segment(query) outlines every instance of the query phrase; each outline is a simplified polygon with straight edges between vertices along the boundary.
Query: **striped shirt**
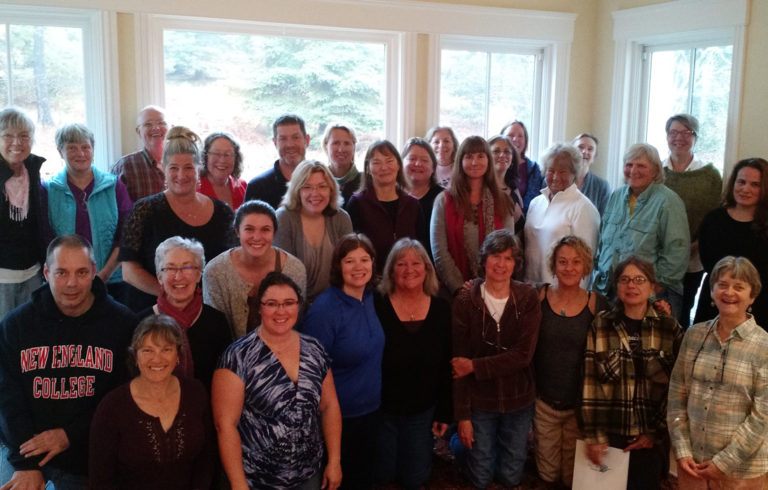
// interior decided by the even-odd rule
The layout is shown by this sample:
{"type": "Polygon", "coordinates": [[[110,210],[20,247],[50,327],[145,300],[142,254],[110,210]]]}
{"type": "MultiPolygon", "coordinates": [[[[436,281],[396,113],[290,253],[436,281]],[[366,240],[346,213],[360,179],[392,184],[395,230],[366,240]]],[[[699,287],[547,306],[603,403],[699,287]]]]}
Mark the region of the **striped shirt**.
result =
{"type": "Polygon", "coordinates": [[[672,374],[669,393],[669,408],[667,417],[672,442],[677,458],[692,457],[697,463],[710,460],[729,477],[746,479],[760,476],[768,472],[768,370],[768,335],[751,317],[733,330],[727,339],[721,341],[717,332],[717,319],[697,324],[688,330],[683,341],[679,357],[672,374]]]}
{"type": "Polygon", "coordinates": [[[581,412],[585,442],[592,444],[608,442],[608,434],[627,436],[636,436],[644,434],[661,437],[666,430],[665,419],[668,383],[682,336],[682,331],[674,318],[657,314],[650,304],[640,326],[640,363],[643,372],[637,372],[629,337],[624,323],[622,310],[618,308],[598,313],[588,331],[585,357],[583,394],[581,412]]]}

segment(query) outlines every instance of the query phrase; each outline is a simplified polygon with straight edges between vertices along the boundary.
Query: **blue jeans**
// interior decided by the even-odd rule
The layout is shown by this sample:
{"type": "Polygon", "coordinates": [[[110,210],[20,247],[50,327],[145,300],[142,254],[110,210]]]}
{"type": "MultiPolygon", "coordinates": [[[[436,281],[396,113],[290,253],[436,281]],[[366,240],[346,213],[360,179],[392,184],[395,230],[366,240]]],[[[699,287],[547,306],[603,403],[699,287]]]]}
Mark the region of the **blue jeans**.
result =
{"type": "MultiPolygon", "coordinates": [[[[46,466],[41,469],[44,479],[47,483],[46,490],[87,490],[88,486],[88,476],[71,474],[49,466],[46,466]]],[[[12,478],[15,471],[13,467],[7,460],[10,450],[4,445],[0,443],[0,486],[4,485],[12,478]]]]}
{"type": "Polygon", "coordinates": [[[472,410],[471,419],[474,435],[474,444],[467,454],[464,472],[474,487],[485,489],[494,479],[503,486],[514,487],[520,483],[526,458],[526,450],[527,438],[530,431],[534,412],[534,404],[511,413],[496,413],[477,410],[472,410]]]}
{"type": "Polygon", "coordinates": [[[42,284],[42,276],[39,272],[37,275],[21,283],[0,283],[0,321],[4,318],[8,312],[30,299],[32,292],[42,284]]]}
{"type": "Polygon", "coordinates": [[[382,420],[378,431],[375,466],[376,472],[376,480],[381,483],[388,484],[397,481],[406,489],[418,489],[424,484],[431,474],[433,440],[431,430],[435,408],[433,407],[425,411],[414,415],[404,416],[399,416],[382,413],[382,420]]]}

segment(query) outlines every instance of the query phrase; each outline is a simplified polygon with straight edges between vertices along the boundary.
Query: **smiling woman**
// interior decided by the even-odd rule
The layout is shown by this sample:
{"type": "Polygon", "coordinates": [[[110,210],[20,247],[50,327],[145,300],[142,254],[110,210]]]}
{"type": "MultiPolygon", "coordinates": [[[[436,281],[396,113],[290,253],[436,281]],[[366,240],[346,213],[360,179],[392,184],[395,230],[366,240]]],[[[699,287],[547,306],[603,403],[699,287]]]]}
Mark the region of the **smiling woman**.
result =
{"type": "Polygon", "coordinates": [[[233,210],[237,210],[243,202],[247,185],[246,181],[239,178],[242,171],[243,159],[239,144],[230,134],[217,132],[209,135],[204,142],[203,151],[203,166],[200,173],[200,192],[210,197],[219,199],[227,203],[233,210]]]}
{"type": "Polygon", "coordinates": [[[127,220],[118,258],[122,261],[125,281],[132,285],[129,297],[130,306],[139,311],[155,303],[155,297],[160,295],[161,289],[155,277],[157,272],[154,261],[156,246],[168,237],[177,236],[197,239],[203,246],[207,258],[215,257],[234,244],[235,237],[231,227],[233,213],[230,207],[223,202],[197,192],[200,157],[198,136],[187,128],[177,126],[169,131],[163,155],[163,168],[166,178],[167,190],[137,201],[127,220]]]}

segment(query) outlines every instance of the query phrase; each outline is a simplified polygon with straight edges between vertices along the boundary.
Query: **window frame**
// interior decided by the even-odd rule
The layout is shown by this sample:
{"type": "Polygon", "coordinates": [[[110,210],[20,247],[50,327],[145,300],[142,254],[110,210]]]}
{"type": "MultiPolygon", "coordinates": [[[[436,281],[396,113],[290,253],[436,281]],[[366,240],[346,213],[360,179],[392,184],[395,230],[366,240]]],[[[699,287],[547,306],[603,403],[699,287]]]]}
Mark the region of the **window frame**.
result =
{"type": "Polygon", "coordinates": [[[86,108],[86,121],[60,121],[59,124],[74,122],[84,123],[94,133],[95,143],[93,164],[101,170],[108,171],[121,153],[119,127],[120,114],[117,67],[113,60],[117,60],[116,13],[98,10],[52,7],[41,8],[36,6],[3,5],[3,23],[14,25],[39,25],[43,26],[77,28],[82,29],[84,76],[86,108]]]}
{"type": "MultiPolygon", "coordinates": [[[[403,135],[410,129],[401,117],[405,111],[403,107],[405,83],[401,80],[404,67],[406,36],[402,33],[392,31],[280,24],[254,21],[230,19],[216,19],[171,15],[149,14],[139,14],[136,26],[137,31],[136,40],[137,66],[146,66],[146,76],[137,79],[137,97],[139,108],[151,104],[165,106],[165,88],[163,34],[165,30],[201,31],[214,33],[296,37],[334,41],[383,43],[386,47],[386,75],[384,131],[388,138],[403,139],[403,135]]],[[[310,135],[315,139],[323,135],[310,135]]]]}
{"type": "Polygon", "coordinates": [[[611,118],[608,143],[606,177],[615,189],[622,184],[622,155],[631,144],[645,140],[647,93],[647,78],[650,74],[643,59],[645,50],[669,46],[702,47],[724,42],[733,46],[727,129],[724,157],[724,174],[735,164],[739,129],[739,116],[744,58],[745,28],[747,20],[747,0],[678,0],[680,1],[613,12],[614,62],[613,86],[611,104],[611,118]]]}

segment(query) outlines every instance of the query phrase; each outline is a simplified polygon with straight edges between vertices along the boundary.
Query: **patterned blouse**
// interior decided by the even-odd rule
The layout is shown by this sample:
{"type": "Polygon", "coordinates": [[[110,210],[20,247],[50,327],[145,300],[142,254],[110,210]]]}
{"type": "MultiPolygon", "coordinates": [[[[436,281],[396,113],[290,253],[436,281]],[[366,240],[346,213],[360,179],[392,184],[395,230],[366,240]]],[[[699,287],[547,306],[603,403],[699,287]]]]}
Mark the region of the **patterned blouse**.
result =
{"type": "Polygon", "coordinates": [[[318,411],[323,381],[330,368],[330,360],[321,345],[313,338],[300,334],[300,357],[298,383],[293,383],[276,357],[257,335],[255,330],[232,344],[223,354],[218,368],[231,370],[245,383],[244,404],[238,428],[242,443],[243,464],[249,488],[294,488],[305,482],[320,469],[323,452],[323,444],[318,411]]]}

